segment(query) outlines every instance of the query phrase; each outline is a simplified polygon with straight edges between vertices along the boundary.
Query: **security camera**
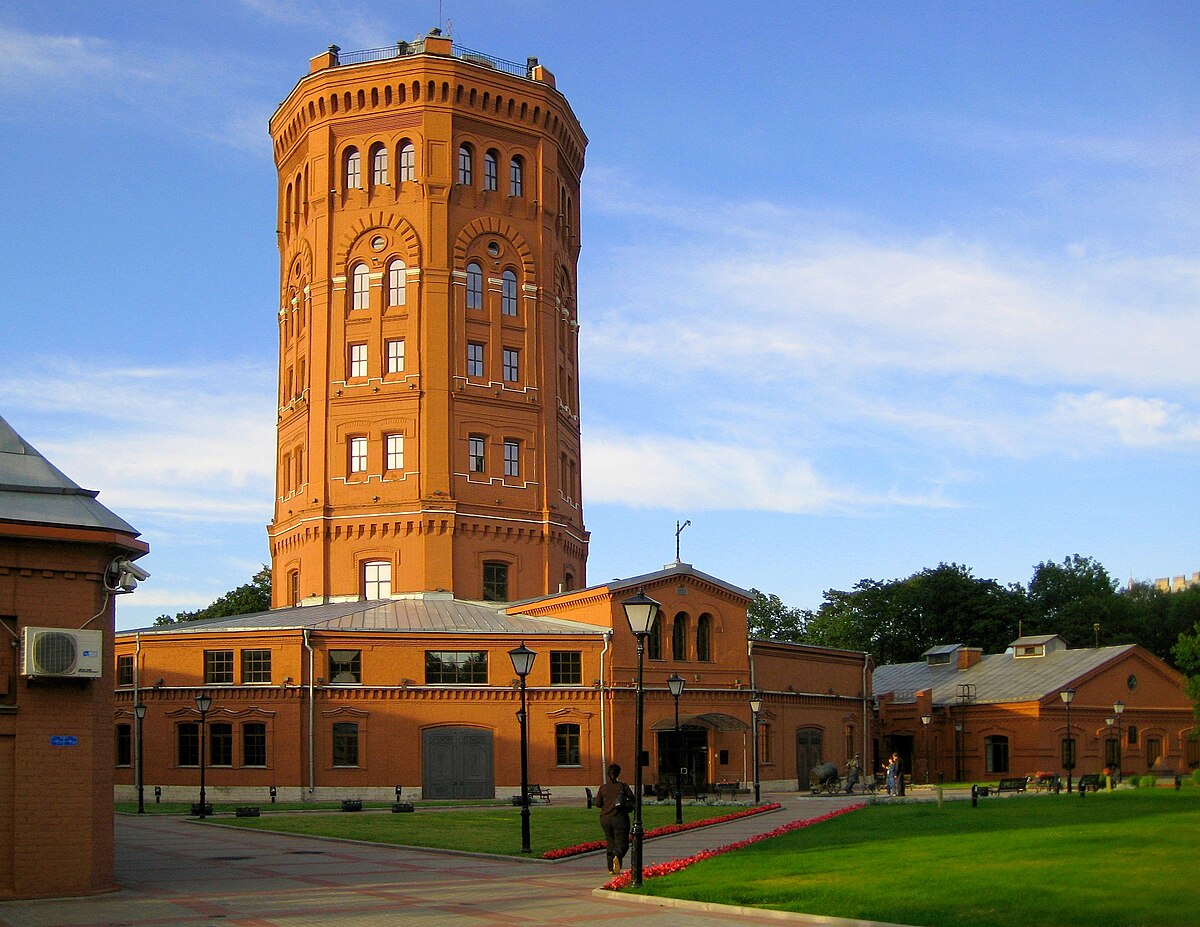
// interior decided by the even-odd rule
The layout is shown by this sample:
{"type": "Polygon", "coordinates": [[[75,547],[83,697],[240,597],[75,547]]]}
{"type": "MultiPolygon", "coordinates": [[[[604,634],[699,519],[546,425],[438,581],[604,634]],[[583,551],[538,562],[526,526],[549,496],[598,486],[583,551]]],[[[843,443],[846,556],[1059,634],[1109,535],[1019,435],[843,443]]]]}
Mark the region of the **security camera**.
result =
{"type": "Polygon", "coordinates": [[[150,574],[129,560],[123,560],[118,567],[125,573],[131,574],[134,579],[138,581],[144,581],[150,577],[150,574]]]}
{"type": "Polygon", "coordinates": [[[105,586],[111,592],[118,593],[126,593],[134,591],[137,587],[138,582],[149,578],[150,574],[137,566],[127,559],[117,559],[110,564],[105,576],[105,586]]]}

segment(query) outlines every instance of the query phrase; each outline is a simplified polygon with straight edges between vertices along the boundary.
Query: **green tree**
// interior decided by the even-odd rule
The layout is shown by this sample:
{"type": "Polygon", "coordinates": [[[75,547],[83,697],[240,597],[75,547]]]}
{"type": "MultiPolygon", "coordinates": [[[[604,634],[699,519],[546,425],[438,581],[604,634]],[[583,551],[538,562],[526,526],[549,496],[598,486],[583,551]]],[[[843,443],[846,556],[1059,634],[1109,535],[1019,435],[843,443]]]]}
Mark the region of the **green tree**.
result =
{"type": "Polygon", "coordinates": [[[266,611],[270,609],[271,595],[271,580],[270,569],[266,564],[252,577],[250,582],[227,592],[205,608],[190,612],[179,612],[173,617],[163,615],[156,619],[155,625],[165,625],[177,622],[186,622],[266,611]]]}
{"type": "Polygon", "coordinates": [[[808,613],[801,609],[788,607],[776,595],[764,593],[754,588],[750,589],[752,599],[747,609],[748,635],[752,638],[796,642],[802,642],[808,613]]]}
{"type": "Polygon", "coordinates": [[[1194,714],[1200,720],[1200,621],[1198,621],[1189,632],[1181,633],[1173,651],[1176,666],[1188,677],[1188,693],[1194,704],[1194,714]]]}
{"type": "Polygon", "coordinates": [[[1028,590],[1029,619],[1024,628],[1024,634],[1059,634],[1074,647],[1135,642],[1135,609],[1133,601],[1116,593],[1117,583],[1100,563],[1092,558],[1074,554],[1060,564],[1047,561],[1036,565],[1028,590]]]}

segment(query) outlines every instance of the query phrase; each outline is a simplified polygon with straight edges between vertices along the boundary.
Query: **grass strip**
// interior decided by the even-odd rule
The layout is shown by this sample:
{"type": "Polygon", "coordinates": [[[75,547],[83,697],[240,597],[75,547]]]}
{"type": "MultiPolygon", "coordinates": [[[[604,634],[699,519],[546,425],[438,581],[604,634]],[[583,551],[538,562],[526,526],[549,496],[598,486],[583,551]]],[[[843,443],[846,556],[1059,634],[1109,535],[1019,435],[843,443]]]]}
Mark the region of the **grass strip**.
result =
{"type": "Polygon", "coordinates": [[[1044,795],[982,800],[975,809],[966,800],[937,804],[884,803],[701,862],[644,884],[639,893],[700,901],[932,927],[1097,927],[1192,927],[1196,924],[1194,874],[1200,854],[1200,793],[1161,789],[1092,795],[1044,795]]]}

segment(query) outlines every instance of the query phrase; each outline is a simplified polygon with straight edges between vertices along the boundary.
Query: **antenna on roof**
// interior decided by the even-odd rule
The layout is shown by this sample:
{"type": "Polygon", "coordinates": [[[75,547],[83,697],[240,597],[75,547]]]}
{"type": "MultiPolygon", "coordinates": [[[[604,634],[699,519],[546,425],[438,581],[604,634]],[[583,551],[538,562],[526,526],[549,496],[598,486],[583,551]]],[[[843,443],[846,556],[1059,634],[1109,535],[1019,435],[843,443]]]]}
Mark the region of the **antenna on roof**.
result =
{"type": "Polygon", "coordinates": [[[691,524],[690,520],[686,520],[681,524],[677,520],[677,529],[675,533],[676,541],[676,563],[681,562],[680,551],[680,536],[683,530],[691,524]]]}

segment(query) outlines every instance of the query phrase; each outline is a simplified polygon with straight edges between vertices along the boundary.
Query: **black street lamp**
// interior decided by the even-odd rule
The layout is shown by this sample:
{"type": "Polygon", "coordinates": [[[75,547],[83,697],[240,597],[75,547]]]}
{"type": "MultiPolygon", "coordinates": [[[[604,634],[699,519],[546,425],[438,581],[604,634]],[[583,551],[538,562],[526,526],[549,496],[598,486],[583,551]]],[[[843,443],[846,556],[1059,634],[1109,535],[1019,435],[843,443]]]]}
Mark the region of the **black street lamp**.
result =
{"type": "Polygon", "coordinates": [[[138,814],[144,814],[143,739],[143,723],[148,707],[140,701],[133,707],[136,721],[136,731],[135,744],[137,752],[136,767],[136,783],[138,799],[138,814]]]}
{"type": "Polygon", "coordinates": [[[1073,785],[1073,770],[1075,766],[1075,745],[1072,737],[1070,717],[1070,707],[1075,695],[1075,688],[1066,688],[1059,693],[1066,710],[1066,749],[1063,756],[1063,762],[1068,772],[1067,792],[1071,793],[1073,785]]]}
{"type": "Polygon", "coordinates": [[[1115,781],[1120,782],[1122,778],[1123,752],[1122,747],[1122,741],[1121,720],[1125,705],[1122,701],[1118,700],[1113,705],[1113,710],[1115,714],[1117,734],[1116,743],[1116,776],[1115,781]]]}
{"type": "Polygon", "coordinates": [[[643,847],[644,831],[642,819],[642,771],[644,694],[643,673],[645,642],[652,628],[661,603],[646,596],[641,588],[638,593],[622,602],[626,617],[637,642],[636,717],[634,781],[635,805],[635,816],[631,831],[632,854],[631,861],[631,885],[637,887],[643,884],[643,847]]]}
{"type": "Polygon", "coordinates": [[[211,707],[212,698],[204,692],[194,698],[200,715],[200,753],[199,757],[200,763],[200,792],[199,819],[205,819],[206,813],[205,768],[206,764],[205,749],[205,725],[207,713],[211,707]]]}
{"type": "Polygon", "coordinates": [[[531,853],[529,796],[528,787],[528,748],[526,696],[526,678],[532,669],[536,653],[526,647],[523,640],[519,647],[509,651],[509,655],[520,682],[521,707],[517,715],[520,727],[521,790],[520,794],[521,818],[521,853],[531,853]]]}
{"type": "Polygon", "coordinates": [[[680,740],[681,736],[679,718],[679,699],[685,687],[685,680],[676,673],[667,679],[667,684],[674,701],[674,739],[675,779],[674,795],[676,808],[676,824],[682,824],[682,795],[681,788],[682,766],[682,746],[680,740]]]}
{"type": "Polygon", "coordinates": [[[932,714],[923,714],[920,719],[923,726],[925,767],[925,784],[928,785],[930,781],[930,763],[928,730],[932,719],[932,714]]]}
{"type": "Polygon", "coordinates": [[[759,753],[758,715],[762,708],[762,700],[761,693],[754,691],[749,702],[752,715],[752,729],[751,733],[753,749],[753,776],[754,800],[756,807],[760,802],[759,753]]]}

